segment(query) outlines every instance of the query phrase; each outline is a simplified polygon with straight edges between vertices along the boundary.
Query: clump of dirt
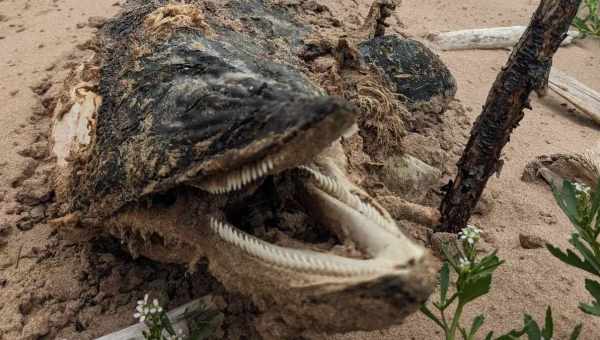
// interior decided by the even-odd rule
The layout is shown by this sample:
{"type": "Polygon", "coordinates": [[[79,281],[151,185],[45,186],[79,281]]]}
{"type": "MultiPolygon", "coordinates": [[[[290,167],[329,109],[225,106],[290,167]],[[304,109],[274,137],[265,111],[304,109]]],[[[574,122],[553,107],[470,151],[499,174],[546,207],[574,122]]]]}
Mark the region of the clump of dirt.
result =
{"type": "Polygon", "coordinates": [[[57,201],[55,193],[55,160],[48,155],[49,145],[50,116],[68,111],[73,99],[63,86],[76,88],[81,79],[88,79],[91,83],[97,72],[89,68],[89,56],[81,50],[81,55],[72,58],[69,63],[77,60],[76,67],[66,66],[70,71],[63,81],[64,74],[60,73],[45,82],[28,128],[32,143],[17,152],[26,159],[20,174],[10,181],[14,190],[0,190],[0,206],[3,214],[0,219],[0,300],[12,303],[0,303],[0,314],[5,316],[0,324],[0,339],[32,339],[50,338],[73,339],[93,339],[135,323],[133,315],[137,301],[147,294],[159,299],[168,310],[203,296],[211,294],[219,309],[225,312],[224,328],[218,335],[223,338],[238,339],[248,336],[255,338],[253,306],[240,297],[227,293],[221,285],[208,274],[206,263],[196,262],[192,270],[188,266],[173,264],[160,264],[142,257],[134,258],[125,243],[110,236],[95,233],[91,230],[60,229],[70,223],[54,223],[64,209],[57,201]]]}
{"type": "MultiPolygon", "coordinates": [[[[23,338],[36,339],[40,337],[57,338],[90,339],[130,325],[134,318],[113,317],[117,315],[132,315],[137,299],[142,299],[145,293],[157,298],[168,308],[173,308],[196,298],[211,294],[220,301],[219,308],[231,309],[224,299],[230,299],[219,284],[207,274],[205,265],[200,265],[195,273],[190,273],[184,266],[170,265],[162,265],[142,258],[134,260],[122,247],[119,240],[108,238],[94,239],[86,243],[77,243],[68,241],[62,238],[59,233],[51,233],[45,247],[23,250],[20,255],[20,261],[35,262],[27,278],[16,282],[7,279],[4,284],[5,289],[14,292],[13,301],[20,301],[14,308],[20,317],[9,329],[5,329],[6,335],[21,332],[23,338]],[[53,273],[48,281],[42,279],[47,275],[46,271],[53,273]],[[106,319],[111,319],[110,328],[106,328],[106,319]],[[75,273],[67,268],[78,268],[75,273]]],[[[237,318],[235,308],[230,314],[237,318]]]]}
{"type": "Polygon", "coordinates": [[[123,241],[104,235],[96,235],[90,231],[77,231],[47,226],[50,220],[58,215],[51,184],[51,165],[41,162],[31,176],[24,180],[14,198],[16,209],[12,219],[0,222],[0,250],[6,253],[0,262],[0,296],[3,301],[16,301],[14,304],[0,304],[1,313],[8,316],[0,326],[0,333],[7,339],[36,339],[45,338],[92,339],[130,325],[136,321],[132,317],[137,301],[147,294],[159,299],[166,308],[171,309],[193,300],[210,294],[217,303],[217,307],[225,312],[226,316],[220,336],[230,339],[239,339],[254,333],[252,306],[240,298],[227,293],[221,285],[208,274],[206,263],[196,263],[192,272],[188,266],[172,264],[160,264],[142,257],[134,258],[123,241]],[[38,241],[27,242],[31,238],[38,241]]]}

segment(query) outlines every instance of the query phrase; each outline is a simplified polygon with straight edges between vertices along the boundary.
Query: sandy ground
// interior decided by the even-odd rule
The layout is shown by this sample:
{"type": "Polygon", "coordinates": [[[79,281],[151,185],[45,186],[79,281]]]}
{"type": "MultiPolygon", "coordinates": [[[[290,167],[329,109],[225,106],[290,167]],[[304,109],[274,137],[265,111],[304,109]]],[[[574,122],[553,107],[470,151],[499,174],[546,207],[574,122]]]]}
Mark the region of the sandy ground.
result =
{"type": "MultiPolygon", "coordinates": [[[[49,338],[88,339],[133,323],[131,305],[144,289],[159,289],[143,282],[158,281],[156,268],[132,277],[122,259],[104,259],[101,251],[87,253],[78,246],[59,241],[50,226],[40,225],[24,232],[10,224],[15,218],[15,190],[11,185],[32,170],[32,160],[18,155],[21,150],[44,137],[28,123],[40,104],[38,97],[31,89],[52,75],[63,72],[62,66],[70,59],[79,60],[74,47],[91,37],[94,29],[86,24],[91,16],[109,17],[120,9],[114,0],[0,0],[0,147],[0,222],[8,223],[0,244],[0,339],[27,339],[49,338]],[[116,266],[123,272],[116,274],[114,269],[91,285],[81,283],[80,274],[90,268],[89,262],[116,266]],[[35,293],[42,288],[55,294],[40,296],[35,293]],[[110,301],[109,307],[96,308],[103,301],[110,301]]],[[[501,177],[492,179],[489,189],[496,199],[495,209],[482,220],[473,221],[489,234],[486,247],[499,249],[499,255],[506,261],[495,277],[491,294],[469,307],[466,313],[467,320],[480,313],[487,314],[484,330],[506,331],[521,324],[523,311],[541,320],[547,304],[553,307],[558,339],[563,339],[579,320],[585,324],[583,339],[600,339],[600,321],[586,316],[577,309],[577,302],[590,300],[583,286],[584,275],[565,266],[543,249],[528,250],[519,247],[518,234],[525,233],[540,236],[552,243],[566,247],[570,224],[556,206],[546,187],[522,182],[520,176],[526,163],[541,154],[582,151],[600,138],[600,131],[589,122],[566,109],[558,99],[543,102],[533,99],[533,110],[528,112],[505,150],[505,164],[501,177]]],[[[479,1],[429,1],[405,0],[398,12],[402,31],[417,37],[433,31],[525,24],[539,2],[533,0],[479,1]]],[[[475,118],[497,73],[508,57],[508,51],[464,51],[439,53],[459,82],[458,98],[475,118]]],[[[555,66],[593,88],[600,90],[600,40],[587,40],[560,50],[555,59],[555,66]]],[[[431,322],[416,314],[401,326],[388,331],[340,336],[335,339],[438,339],[440,334],[431,322]]],[[[367,13],[369,0],[324,1],[342,20],[352,14],[367,13]]],[[[162,280],[168,282],[182,282],[186,279],[170,277],[162,280]]]]}

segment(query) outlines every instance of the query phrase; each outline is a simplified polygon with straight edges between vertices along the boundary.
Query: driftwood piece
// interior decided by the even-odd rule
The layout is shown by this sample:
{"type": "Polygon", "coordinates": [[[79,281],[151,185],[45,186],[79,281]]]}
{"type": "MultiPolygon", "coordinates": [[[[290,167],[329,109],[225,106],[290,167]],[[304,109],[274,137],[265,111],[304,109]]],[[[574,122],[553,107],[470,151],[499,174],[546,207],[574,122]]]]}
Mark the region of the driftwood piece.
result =
{"type": "Polygon", "coordinates": [[[564,180],[580,183],[592,188],[596,187],[600,178],[600,137],[595,142],[591,140],[592,147],[582,153],[559,153],[539,156],[527,164],[522,175],[522,180],[529,182],[535,181],[539,178],[541,178],[552,187],[561,188],[564,180]]]}
{"type": "Polygon", "coordinates": [[[523,108],[530,108],[529,97],[532,91],[538,91],[545,88],[552,63],[552,58],[566,36],[569,27],[578,10],[581,0],[542,0],[524,34],[512,53],[507,63],[502,69],[492,87],[482,111],[472,129],[469,141],[458,164],[457,177],[445,187],[447,192],[440,206],[441,218],[441,231],[456,232],[465,227],[475,208],[489,179],[501,166],[500,156],[503,148],[508,142],[512,133],[524,116],[523,108]]]}
{"type": "MultiPolygon", "coordinates": [[[[212,298],[210,295],[199,299],[194,300],[186,304],[176,308],[168,312],[168,316],[172,323],[175,329],[181,329],[187,332],[188,328],[186,317],[189,312],[196,311],[202,308],[209,308],[213,307],[212,298]]],[[[146,326],[140,322],[136,324],[121,330],[98,338],[95,340],[144,340],[144,337],[141,331],[146,330],[146,326]]]]}
{"type": "Polygon", "coordinates": [[[596,123],[600,125],[600,94],[575,79],[560,71],[553,69],[550,74],[548,85],[549,89],[574,106],[578,110],[590,118],[596,123]]]}
{"type": "MultiPolygon", "coordinates": [[[[513,26],[509,27],[500,27],[477,29],[472,29],[428,34],[427,39],[431,41],[442,50],[456,50],[479,49],[493,49],[512,48],[519,40],[526,30],[527,26],[513,26]]],[[[580,35],[578,31],[569,31],[567,36],[563,41],[561,45],[567,45],[572,43],[574,39],[580,35]]]]}

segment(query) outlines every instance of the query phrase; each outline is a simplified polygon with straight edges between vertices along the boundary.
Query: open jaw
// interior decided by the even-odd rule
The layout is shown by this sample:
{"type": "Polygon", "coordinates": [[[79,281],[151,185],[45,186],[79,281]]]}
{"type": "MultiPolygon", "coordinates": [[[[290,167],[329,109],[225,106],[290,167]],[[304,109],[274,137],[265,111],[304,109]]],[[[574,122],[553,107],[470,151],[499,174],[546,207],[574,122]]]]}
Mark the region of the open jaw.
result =
{"type": "Polygon", "coordinates": [[[295,173],[304,179],[305,191],[313,202],[310,206],[321,205],[320,212],[308,211],[308,214],[318,215],[321,223],[337,223],[330,226],[335,238],[354,248],[351,252],[357,259],[313,250],[293,248],[270,243],[239,229],[226,221],[214,217],[210,218],[210,227],[222,240],[239,248],[249,255],[271,265],[309,274],[320,275],[335,279],[405,273],[411,265],[423,257],[424,251],[417,247],[402,234],[394,222],[385,211],[347,188],[335,178],[321,173],[317,166],[300,166],[295,173]]]}
{"type": "Polygon", "coordinates": [[[208,223],[214,237],[213,244],[207,254],[211,272],[229,289],[239,291],[252,298],[264,314],[278,320],[282,318],[286,327],[317,332],[341,332],[382,329],[400,323],[405,317],[418,309],[431,293],[434,274],[431,258],[425,250],[407,238],[386,211],[358,187],[352,184],[340,159],[345,157],[339,143],[335,143],[311,161],[269,176],[253,188],[246,187],[228,194],[231,204],[224,206],[221,212],[209,216],[208,223]],[[273,209],[279,212],[278,217],[268,216],[273,209]],[[281,201],[274,208],[272,201],[281,201]],[[242,196],[236,203],[235,194],[242,196]]]}
{"type": "MultiPolygon", "coordinates": [[[[190,182],[189,184],[214,195],[243,196],[240,202],[231,204],[234,208],[224,208],[223,217],[211,216],[209,222],[211,230],[227,243],[238,248],[250,256],[270,265],[290,269],[298,272],[336,278],[393,274],[401,274],[424,255],[424,250],[416,246],[404,236],[388,213],[363,191],[348,180],[345,174],[345,155],[339,142],[340,137],[354,132],[354,116],[345,110],[337,110],[323,119],[290,138],[267,156],[236,169],[190,182]],[[285,186],[286,180],[291,188],[275,190],[274,195],[293,196],[294,208],[277,207],[313,220],[316,228],[325,227],[339,246],[350,248],[355,258],[332,254],[325,250],[316,251],[308,249],[300,242],[293,242],[292,248],[267,242],[243,230],[227,219],[228,215],[243,222],[239,206],[255,205],[262,200],[258,197],[267,185],[262,184],[266,178],[280,177],[278,185],[285,186]]],[[[257,207],[254,212],[245,209],[246,214],[259,214],[261,209],[257,207]]],[[[284,229],[275,222],[275,228],[284,229]]],[[[261,229],[267,226],[254,225],[261,229]]],[[[253,229],[251,225],[244,229],[253,229]]]]}

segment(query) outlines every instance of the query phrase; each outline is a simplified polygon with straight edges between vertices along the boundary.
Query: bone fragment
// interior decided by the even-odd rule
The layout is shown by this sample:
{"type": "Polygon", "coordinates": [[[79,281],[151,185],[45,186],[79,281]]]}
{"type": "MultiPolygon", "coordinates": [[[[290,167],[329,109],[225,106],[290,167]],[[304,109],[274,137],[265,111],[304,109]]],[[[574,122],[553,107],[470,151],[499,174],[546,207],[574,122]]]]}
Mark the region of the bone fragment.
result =
{"type": "MultiPolygon", "coordinates": [[[[464,30],[429,34],[426,38],[433,42],[442,50],[456,50],[479,49],[493,49],[512,48],[519,40],[525,31],[526,26],[513,26],[509,27],[500,27],[464,30]]],[[[568,45],[572,43],[574,39],[580,35],[578,31],[569,31],[567,36],[562,43],[562,46],[568,45]]]]}

